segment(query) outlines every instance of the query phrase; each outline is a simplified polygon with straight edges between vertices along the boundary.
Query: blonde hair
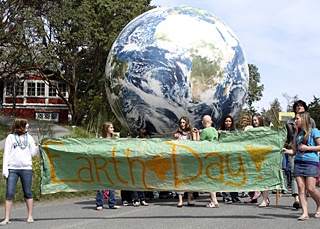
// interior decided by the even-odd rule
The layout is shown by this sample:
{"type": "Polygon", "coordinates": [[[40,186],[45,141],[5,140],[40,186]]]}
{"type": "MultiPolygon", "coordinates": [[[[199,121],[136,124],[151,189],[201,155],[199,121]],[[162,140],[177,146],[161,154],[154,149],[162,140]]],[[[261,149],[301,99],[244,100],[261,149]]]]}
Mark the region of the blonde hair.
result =
{"type": "Polygon", "coordinates": [[[205,126],[210,125],[211,126],[212,125],[212,121],[211,116],[207,115],[205,115],[202,120],[203,125],[205,126]]]}
{"type": "Polygon", "coordinates": [[[304,131],[305,135],[304,133],[303,139],[305,144],[307,144],[308,139],[310,132],[311,121],[310,120],[310,116],[309,112],[300,112],[302,113],[297,113],[296,116],[299,115],[301,119],[301,127],[299,129],[304,131]]]}
{"type": "Polygon", "coordinates": [[[240,124],[243,131],[245,128],[245,127],[250,126],[252,126],[252,119],[251,115],[247,114],[244,114],[241,119],[240,124]]]}

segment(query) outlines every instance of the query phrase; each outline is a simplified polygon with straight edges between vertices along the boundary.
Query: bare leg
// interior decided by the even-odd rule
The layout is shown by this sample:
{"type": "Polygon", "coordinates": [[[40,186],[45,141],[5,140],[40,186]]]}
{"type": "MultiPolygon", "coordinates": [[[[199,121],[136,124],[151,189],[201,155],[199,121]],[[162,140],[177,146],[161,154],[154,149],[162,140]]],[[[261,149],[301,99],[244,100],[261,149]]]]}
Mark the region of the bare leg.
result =
{"type": "Polygon", "coordinates": [[[216,192],[210,192],[210,199],[211,203],[213,203],[215,207],[218,207],[219,205],[218,200],[217,202],[216,192]]]}
{"type": "Polygon", "coordinates": [[[262,191],[263,200],[261,204],[262,205],[266,206],[269,205],[268,195],[269,191],[262,191]]]}
{"type": "Polygon", "coordinates": [[[33,216],[32,218],[33,210],[33,199],[26,199],[27,211],[28,209],[28,215],[27,222],[33,222],[33,216]]]}
{"type": "Polygon", "coordinates": [[[4,225],[5,224],[8,222],[9,222],[10,218],[10,213],[12,205],[12,200],[5,200],[5,218],[0,224],[4,225]]]}
{"type": "Polygon", "coordinates": [[[178,205],[180,206],[181,205],[182,207],[183,201],[183,195],[182,194],[178,194],[178,202],[179,200],[178,205]]]}
{"type": "Polygon", "coordinates": [[[316,187],[316,178],[314,177],[306,177],[306,191],[307,189],[310,195],[316,203],[317,207],[317,208],[316,212],[320,212],[320,194],[316,187]]]}
{"type": "Polygon", "coordinates": [[[309,217],[308,214],[308,208],[306,192],[306,187],[305,185],[306,179],[305,177],[297,176],[296,178],[298,186],[299,194],[300,203],[302,208],[302,215],[297,219],[300,219],[304,218],[309,217]]]}
{"type": "Polygon", "coordinates": [[[192,204],[191,200],[192,196],[192,192],[188,192],[188,204],[192,204]]]}

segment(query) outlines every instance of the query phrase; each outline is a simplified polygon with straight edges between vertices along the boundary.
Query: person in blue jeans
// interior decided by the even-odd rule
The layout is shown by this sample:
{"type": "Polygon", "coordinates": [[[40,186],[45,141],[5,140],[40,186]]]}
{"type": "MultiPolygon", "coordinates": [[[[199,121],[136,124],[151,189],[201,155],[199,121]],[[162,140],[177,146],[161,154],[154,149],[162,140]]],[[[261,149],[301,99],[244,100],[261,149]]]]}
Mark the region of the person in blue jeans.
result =
{"type": "Polygon", "coordinates": [[[148,206],[149,205],[145,200],[145,192],[143,191],[132,191],[133,206],[136,207],[138,207],[140,205],[144,206],[148,206]]]}
{"type": "MultiPolygon", "coordinates": [[[[103,125],[102,134],[102,138],[114,138],[113,134],[114,130],[113,124],[110,122],[105,122],[103,125]]],[[[104,191],[106,190],[98,190],[96,196],[96,210],[103,210],[104,198],[104,191]]],[[[114,190],[109,190],[108,198],[108,202],[109,208],[113,209],[117,209],[121,208],[120,206],[116,205],[117,203],[114,193],[114,190]]]]}
{"type": "MultiPolygon", "coordinates": [[[[223,119],[220,129],[218,131],[219,136],[218,139],[220,139],[220,135],[222,131],[228,132],[233,131],[237,131],[237,128],[235,128],[235,125],[233,117],[230,115],[226,115],[223,119]]],[[[226,203],[239,203],[241,202],[239,198],[238,192],[230,192],[230,197],[232,198],[229,198],[229,193],[225,192],[222,192],[223,201],[226,203]]]]}
{"type": "MultiPolygon", "coordinates": [[[[115,196],[115,191],[113,190],[109,190],[108,197],[108,204],[109,208],[113,209],[117,209],[121,208],[121,207],[117,205],[117,202],[115,196]]],[[[97,210],[101,210],[103,209],[104,201],[104,191],[106,190],[98,190],[97,193],[96,198],[96,202],[97,210]]]]}
{"type": "Polygon", "coordinates": [[[27,207],[28,213],[27,223],[33,223],[34,221],[32,214],[33,214],[33,196],[31,188],[32,182],[32,157],[39,155],[39,148],[36,144],[32,136],[28,133],[28,129],[29,125],[27,119],[17,118],[13,121],[12,129],[12,133],[8,135],[5,142],[3,160],[3,168],[2,175],[6,180],[7,185],[6,187],[5,214],[5,218],[0,224],[1,227],[10,223],[10,213],[18,179],[20,178],[27,207]]]}

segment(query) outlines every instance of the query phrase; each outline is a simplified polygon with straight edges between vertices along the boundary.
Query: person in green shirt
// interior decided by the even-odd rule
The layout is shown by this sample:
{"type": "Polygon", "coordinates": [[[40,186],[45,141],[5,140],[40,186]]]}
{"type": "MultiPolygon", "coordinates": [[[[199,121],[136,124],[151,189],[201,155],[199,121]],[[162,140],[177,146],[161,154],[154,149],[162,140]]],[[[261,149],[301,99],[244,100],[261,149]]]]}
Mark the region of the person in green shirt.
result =
{"type": "MultiPolygon", "coordinates": [[[[209,115],[205,115],[203,118],[202,122],[204,129],[201,131],[200,136],[200,140],[206,140],[210,141],[217,140],[218,138],[218,134],[217,130],[213,127],[212,126],[212,120],[210,116],[209,115]]],[[[219,206],[219,204],[216,197],[216,192],[210,192],[210,202],[208,202],[205,206],[205,207],[210,208],[214,208],[219,206]]]]}
{"type": "Polygon", "coordinates": [[[206,140],[211,141],[215,139],[218,139],[218,134],[217,130],[213,127],[212,126],[212,120],[210,116],[209,115],[205,115],[203,118],[202,123],[204,127],[204,128],[201,132],[200,136],[200,140],[206,140]]]}

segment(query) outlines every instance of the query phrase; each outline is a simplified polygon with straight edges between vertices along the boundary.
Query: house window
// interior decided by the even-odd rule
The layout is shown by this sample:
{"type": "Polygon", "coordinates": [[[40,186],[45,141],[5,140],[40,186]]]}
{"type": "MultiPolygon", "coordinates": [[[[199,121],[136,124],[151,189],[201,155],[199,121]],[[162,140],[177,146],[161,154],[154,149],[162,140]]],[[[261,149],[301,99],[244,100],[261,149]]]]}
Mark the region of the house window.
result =
{"type": "Polygon", "coordinates": [[[35,85],[37,85],[33,82],[28,82],[27,91],[27,95],[30,96],[35,96],[36,95],[35,92],[36,88],[35,85]]]}
{"type": "Polygon", "coordinates": [[[45,96],[45,84],[42,82],[37,82],[37,96],[45,96]]]}
{"type": "Polygon", "coordinates": [[[49,89],[49,95],[50,97],[54,97],[57,96],[56,89],[55,87],[50,86],[49,89]]]}
{"type": "Polygon", "coordinates": [[[60,90],[62,95],[66,97],[67,95],[67,85],[65,84],[59,83],[58,86],[60,90]]]}
{"type": "MultiPolygon", "coordinates": [[[[23,81],[21,82],[16,82],[16,96],[23,96],[24,92],[24,83],[23,81]]],[[[13,96],[14,92],[14,83],[12,82],[7,82],[6,85],[6,96],[13,96]]]]}
{"type": "Polygon", "coordinates": [[[35,119],[38,120],[54,121],[58,122],[59,120],[59,113],[51,112],[36,112],[35,115],[35,119]]]}

